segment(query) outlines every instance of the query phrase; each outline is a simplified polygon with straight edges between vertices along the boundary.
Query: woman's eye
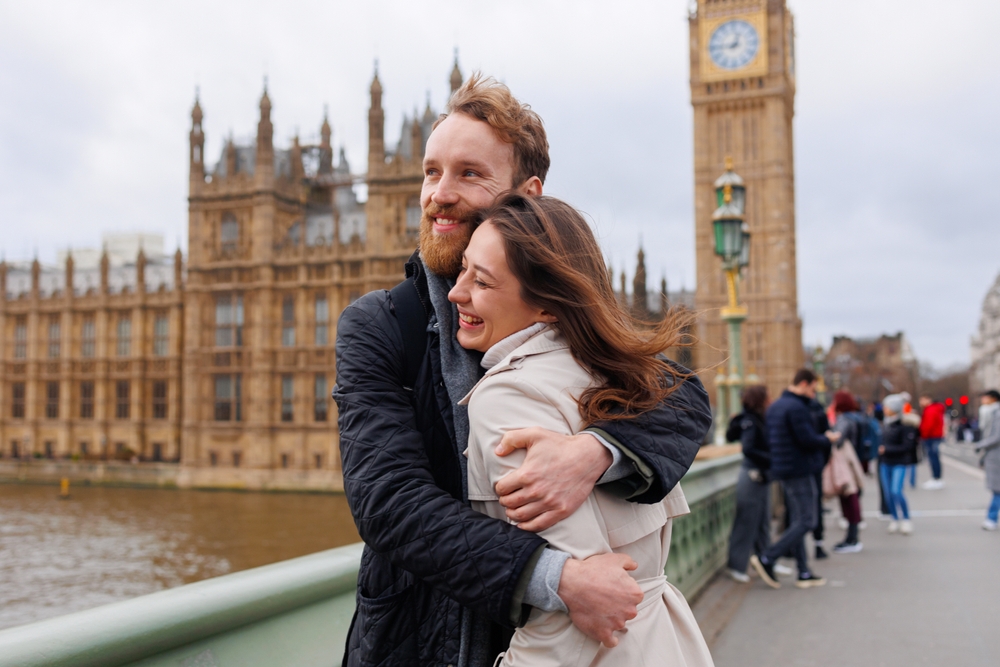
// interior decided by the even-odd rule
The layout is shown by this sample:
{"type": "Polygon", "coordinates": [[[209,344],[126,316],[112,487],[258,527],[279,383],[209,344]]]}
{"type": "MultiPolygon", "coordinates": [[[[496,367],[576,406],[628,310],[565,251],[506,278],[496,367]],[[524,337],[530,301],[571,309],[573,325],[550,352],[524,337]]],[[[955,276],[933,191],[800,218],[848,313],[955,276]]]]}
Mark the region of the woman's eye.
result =
{"type": "Polygon", "coordinates": [[[477,279],[473,281],[475,282],[474,283],[477,287],[484,288],[488,287],[488,285],[484,282],[481,280],[477,279]]]}

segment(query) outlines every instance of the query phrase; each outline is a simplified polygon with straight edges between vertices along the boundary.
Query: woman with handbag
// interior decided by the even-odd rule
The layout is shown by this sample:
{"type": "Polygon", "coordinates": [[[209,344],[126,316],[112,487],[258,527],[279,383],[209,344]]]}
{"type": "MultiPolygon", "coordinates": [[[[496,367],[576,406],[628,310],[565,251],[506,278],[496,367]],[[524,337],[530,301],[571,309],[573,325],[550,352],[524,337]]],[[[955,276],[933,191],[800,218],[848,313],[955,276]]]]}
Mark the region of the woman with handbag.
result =
{"type": "Polygon", "coordinates": [[[863,486],[864,472],[856,449],[860,444],[860,429],[857,421],[860,416],[860,408],[857,402],[849,392],[841,390],[836,392],[832,403],[835,416],[834,430],[843,435],[831,452],[831,458],[824,472],[824,495],[835,495],[839,498],[843,515],[848,523],[847,532],[843,541],[834,546],[833,551],[837,553],[859,553],[864,546],[859,540],[859,526],[862,520],[860,504],[860,491],[863,486]]]}

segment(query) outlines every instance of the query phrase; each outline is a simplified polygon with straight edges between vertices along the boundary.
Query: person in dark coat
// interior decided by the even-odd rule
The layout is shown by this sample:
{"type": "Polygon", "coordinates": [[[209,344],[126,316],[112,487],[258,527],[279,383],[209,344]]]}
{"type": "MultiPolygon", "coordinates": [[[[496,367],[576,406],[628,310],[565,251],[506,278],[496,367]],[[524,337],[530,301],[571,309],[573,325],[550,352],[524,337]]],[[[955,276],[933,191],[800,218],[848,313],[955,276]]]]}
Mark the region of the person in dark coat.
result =
{"type": "Polygon", "coordinates": [[[885,417],[883,437],[879,452],[883,465],[881,469],[883,476],[882,482],[883,488],[888,490],[888,501],[892,519],[888,526],[888,532],[893,533],[912,534],[913,528],[905,495],[905,483],[907,471],[917,462],[917,448],[919,444],[919,417],[911,413],[905,413],[904,409],[907,399],[905,394],[892,394],[883,399],[883,409],[885,417]]]}
{"type": "Polygon", "coordinates": [[[470,219],[511,187],[527,196],[540,194],[549,163],[548,146],[541,120],[500,84],[474,76],[450,98],[448,115],[437,122],[425,148],[420,248],[406,265],[407,280],[392,291],[372,291],[343,310],[337,330],[337,400],[344,487],[364,547],[359,573],[355,613],[346,642],[345,665],[427,665],[488,666],[533,609],[547,611],[568,608],[577,628],[610,647],[642,598],[642,591],[627,571],[636,564],[624,554],[604,554],[580,561],[551,548],[535,534],[575,512],[599,482],[604,490],[639,503],[661,502],[688,470],[712,422],[707,395],[697,376],[689,375],[660,407],[634,418],[597,423],[576,436],[560,436],[536,429],[508,432],[499,446],[500,454],[527,447],[526,461],[495,488],[512,524],[473,511],[468,498],[464,456],[469,426],[467,410],[456,404],[481,378],[480,355],[466,351],[457,344],[458,313],[447,300],[471,233],[470,219]],[[421,316],[413,327],[414,308],[421,316]]]}
{"type": "Polygon", "coordinates": [[[744,456],[737,483],[736,496],[736,512],[730,538],[727,574],[741,584],[751,581],[746,573],[751,552],[759,556],[770,546],[770,490],[769,477],[771,458],[766,425],[764,419],[769,400],[766,385],[750,385],[743,390],[742,398],[743,412],[733,417],[727,432],[727,440],[741,442],[744,456]]]}
{"type": "Polygon", "coordinates": [[[795,557],[798,569],[797,587],[804,588],[824,585],[826,581],[809,570],[804,541],[805,535],[816,527],[819,490],[816,483],[816,473],[822,471],[830,444],[839,440],[839,434],[831,431],[821,434],[816,432],[809,402],[815,398],[818,377],[809,369],[800,369],[795,375],[791,385],[768,409],[766,419],[771,450],[771,471],[773,478],[783,483],[791,525],[763,555],[751,557],[751,562],[764,581],[773,588],[781,587],[774,573],[774,566],[778,558],[789,552],[795,557]]]}

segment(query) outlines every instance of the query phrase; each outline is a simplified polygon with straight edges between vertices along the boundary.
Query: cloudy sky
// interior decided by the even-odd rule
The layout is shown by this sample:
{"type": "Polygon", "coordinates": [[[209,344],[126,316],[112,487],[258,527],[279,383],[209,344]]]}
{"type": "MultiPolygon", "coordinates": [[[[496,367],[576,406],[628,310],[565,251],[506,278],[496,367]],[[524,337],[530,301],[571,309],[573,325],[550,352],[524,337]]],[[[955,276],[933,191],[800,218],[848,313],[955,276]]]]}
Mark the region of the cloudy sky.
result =
{"type": "MultiPolygon", "coordinates": [[[[316,137],[326,104],[337,144],[343,144],[355,173],[365,170],[367,91],[376,57],[385,94],[387,140],[395,142],[403,115],[429,100],[436,110],[443,106],[455,46],[464,73],[476,68],[500,78],[544,116],[554,157],[546,192],[565,198],[591,215],[613,266],[631,273],[640,237],[645,247],[651,285],[665,274],[672,288],[694,285],[692,119],[689,105],[686,0],[439,2],[388,1],[342,2],[58,2],[0,0],[0,250],[7,259],[54,260],[58,247],[97,247],[104,231],[149,231],[164,234],[168,247],[186,246],[187,135],[196,85],[201,91],[209,159],[215,161],[229,132],[238,138],[254,135],[264,75],[268,77],[278,144],[316,137]]],[[[797,20],[798,93],[795,124],[800,306],[807,344],[828,343],[833,334],[860,336],[905,330],[919,357],[940,366],[968,360],[968,338],[976,328],[983,296],[1000,269],[1000,194],[997,165],[1000,146],[999,3],[994,0],[788,0],[797,20]]]]}

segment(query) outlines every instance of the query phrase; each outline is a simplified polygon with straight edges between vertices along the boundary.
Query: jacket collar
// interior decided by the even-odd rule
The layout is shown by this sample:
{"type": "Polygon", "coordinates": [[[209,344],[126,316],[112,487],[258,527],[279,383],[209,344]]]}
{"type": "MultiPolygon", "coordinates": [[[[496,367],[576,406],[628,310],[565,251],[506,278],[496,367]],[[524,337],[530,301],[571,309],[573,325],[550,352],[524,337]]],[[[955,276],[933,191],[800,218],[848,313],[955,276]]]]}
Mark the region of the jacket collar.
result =
{"type": "Polygon", "coordinates": [[[459,405],[467,405],[477,387],[487,378],[500,373],[520,368],[525,358],[550,352],[569,348],[569,344],[554,325],[546,325],[537,332],[510,352],[486,372],[482,379],[472,388],[466,396],[459,401],[459,405]]]}

